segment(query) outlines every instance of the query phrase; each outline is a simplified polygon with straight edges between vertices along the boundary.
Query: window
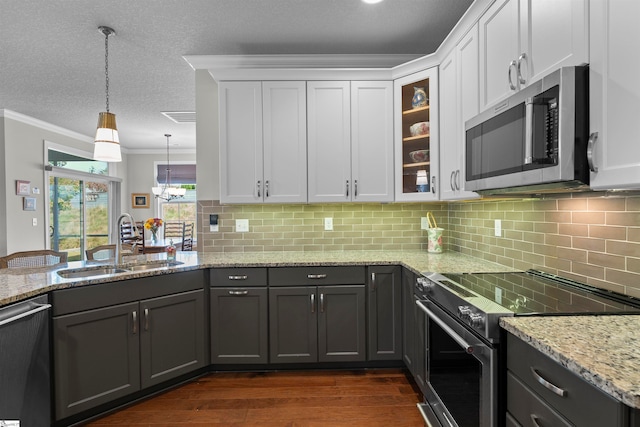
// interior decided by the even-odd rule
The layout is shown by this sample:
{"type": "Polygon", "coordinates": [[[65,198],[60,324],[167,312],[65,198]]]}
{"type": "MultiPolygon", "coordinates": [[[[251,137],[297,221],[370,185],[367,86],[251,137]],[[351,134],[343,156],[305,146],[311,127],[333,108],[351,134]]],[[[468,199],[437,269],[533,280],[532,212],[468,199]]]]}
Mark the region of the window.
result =
{"type": "MultiPolygon", "coordinates": [[[[180,163],[176,164],[170,163],[170,169],[171,185],[186,189],[185,197],[167,201],[158,198],[158,209],[161,218],[166,221],[171,221],[196,222],[196,165],[193,163],[180,163]]],[[[160,187],[167,183],[167,167],[166,163],[156,164],[156,181],[160,187]]]]}

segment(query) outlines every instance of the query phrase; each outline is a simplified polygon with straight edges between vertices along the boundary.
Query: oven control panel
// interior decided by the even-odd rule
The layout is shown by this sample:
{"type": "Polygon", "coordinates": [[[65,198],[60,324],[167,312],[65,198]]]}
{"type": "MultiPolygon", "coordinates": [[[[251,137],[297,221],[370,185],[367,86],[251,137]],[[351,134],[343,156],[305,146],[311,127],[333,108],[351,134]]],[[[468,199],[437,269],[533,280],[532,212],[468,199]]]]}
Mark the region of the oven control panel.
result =
{"type": "Polygon", "coordinates": [[[458,317],[465,323],[476,329],[482,329],[485,324],[485,315],[481,313],[474,313],[470,306],[460,305],[462,306],[458,306],[458,317]]]}

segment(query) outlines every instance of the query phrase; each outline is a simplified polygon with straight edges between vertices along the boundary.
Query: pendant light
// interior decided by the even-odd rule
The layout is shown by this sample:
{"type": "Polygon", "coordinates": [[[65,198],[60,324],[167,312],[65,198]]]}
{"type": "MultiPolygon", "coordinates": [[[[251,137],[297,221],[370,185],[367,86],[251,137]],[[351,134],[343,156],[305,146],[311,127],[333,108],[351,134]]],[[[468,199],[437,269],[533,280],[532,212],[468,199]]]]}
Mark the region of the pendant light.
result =
{"type": "Polygon", "coordinates": [[[105,66],[106,88],[106,112],[99,112],[99,117],[95,139],[94,152],[94,160],[110,162],[118,162],[122,161],[118,133],[116,125],[116,119],[115,115],[109,111],[109,86],[108,63],[108,40],[109,36],[117,34],[111,27],[101,26],[97,28],[105,37],[105,66]]]}
{"type": "Polygon", "coordinates": [[[167,141],[167,155],[166,176],[166,180],[164,185],[160,186],[152,187],[152,191],[155,197],[162,200],[169,201],[178,198],[183,198],[186,193],[186,189],[178,187],[171,187],[171,173],[169,155],[169,139],[171,136],[171,134],[165,134],[167,141]]]}

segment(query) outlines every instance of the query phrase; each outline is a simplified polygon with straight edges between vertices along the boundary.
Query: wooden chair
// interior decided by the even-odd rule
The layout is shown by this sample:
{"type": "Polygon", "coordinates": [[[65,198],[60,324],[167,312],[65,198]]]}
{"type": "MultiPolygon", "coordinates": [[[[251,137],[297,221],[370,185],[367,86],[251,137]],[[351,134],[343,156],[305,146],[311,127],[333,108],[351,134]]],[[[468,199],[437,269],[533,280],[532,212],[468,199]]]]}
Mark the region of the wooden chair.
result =
{"type": "Polygon", "coordinates": [[[182,240],[182,246],[181,251],[193,251],[193,243],[194,223],[184,223],[183,227],[182,240]]]}
{"type": "Polygon", "coordinates": [[[67,253],[50,250],[37,250],[35,251],[27,251],[17,252],[0,258],[0,268],[23,268],[51,266],[67,263],[67,253]]]}
{"type": "Polygon", "coordinates": [[[136,222],[137,233],[136,234],[133,224],[126,222],[121,223],[120,236],[121,243],[126,244],[136,245],[140,252],[144,253],[145,242],[144,235],[144,227],[142,222],[136,222]]]}
{"type": "MultiPolygon", "coordinates": [[[[115,244],[107,244],[105,245],[100,245],[85,251],[87,260],[102,260],[113,259],[115,258],[116,246],[115,244]]],[[[125,254],[138,254],[138,248],[137,244],[135,245],[127,243],[120,244],[122,249],[125,254]]]]}
{"type": "Polygon", "coordinates": [[[164,231],[164,239],[177,238],[183,238],[183,227],[184,223],[180,221],[167,221],[163,223],[164,231]]]}

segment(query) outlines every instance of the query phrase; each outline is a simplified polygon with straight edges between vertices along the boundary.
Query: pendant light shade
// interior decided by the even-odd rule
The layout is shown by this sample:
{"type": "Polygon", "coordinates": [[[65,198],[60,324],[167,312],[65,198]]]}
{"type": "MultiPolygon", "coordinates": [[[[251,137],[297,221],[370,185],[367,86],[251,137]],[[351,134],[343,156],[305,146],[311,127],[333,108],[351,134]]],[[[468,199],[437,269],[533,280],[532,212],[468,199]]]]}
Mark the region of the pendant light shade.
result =
{"type": "Polygon", "coordinates": [[[118,162],[122,161],[119,143],[118,131],[117,131],[115,114],[107,112],[100,112],[95,139],[94,154],[94,159],[109,162],[118,162]]]}
{"type": "Polygon", "coordinates": [[[101,26],[97,29],[105,36],[105,66],[106,88],[106,112],[99,113],[97,129],[95,138],[94,153],[94,160],[110,162],[118,162],[122,161],[118,132],[117,130],[115,114],[109,112],[109,87],[108,64],[108,37],[115,34],[114,30],[108,27],[101,26]]]}

